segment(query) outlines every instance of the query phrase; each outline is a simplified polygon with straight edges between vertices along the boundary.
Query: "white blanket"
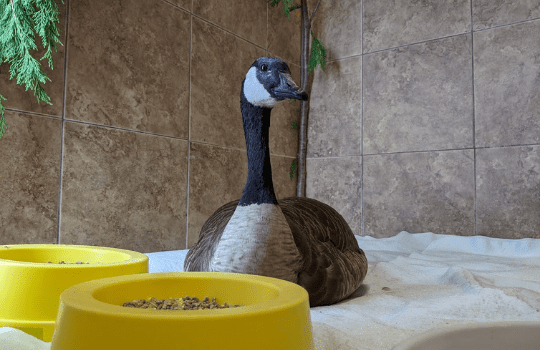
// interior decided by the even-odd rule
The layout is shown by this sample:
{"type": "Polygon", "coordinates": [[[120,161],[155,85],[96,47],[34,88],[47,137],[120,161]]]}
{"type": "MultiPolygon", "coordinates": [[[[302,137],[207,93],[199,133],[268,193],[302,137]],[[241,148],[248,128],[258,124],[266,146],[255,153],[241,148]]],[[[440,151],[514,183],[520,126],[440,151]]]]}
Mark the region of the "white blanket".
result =
{"type": "MultiPolygon", "coordinates": [[[[357,236],[358,243],[366,254],[369,264],[368,273],[363,285],[348,299],[335,305],[311,308],[311,314],[316,350],[364,350],[387,350],[411,336],[424,331],[449,325],[491,321],[540,321],[540,239],[507,240],[480,236],[466,237],[428,233],[412,234],[402,232],[395,237],[381,239],[357,236]]],[[[9,327],[0,328],[0,350],[48,350],[50,345],[9,327]]],[[[187,250],[149,253],[150,273],[182,271],[183,263],[187,250]]]]}

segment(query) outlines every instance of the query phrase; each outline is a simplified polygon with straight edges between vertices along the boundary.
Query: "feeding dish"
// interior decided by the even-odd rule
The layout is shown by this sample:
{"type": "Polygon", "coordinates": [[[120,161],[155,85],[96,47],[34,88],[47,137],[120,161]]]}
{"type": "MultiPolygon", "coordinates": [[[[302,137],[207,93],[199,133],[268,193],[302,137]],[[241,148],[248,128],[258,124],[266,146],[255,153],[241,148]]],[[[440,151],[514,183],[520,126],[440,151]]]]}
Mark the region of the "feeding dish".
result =
{"type": "Polygon", "coordinates": [[[18,245],[0,245],[0,327],[8,326],[19,329],[42,340],[50,342],[53,334],[59,303],[60,294],[66,289],[79,283],[101,278],[122,275],[144,273],[148,272],[148,257],[141,253],[114,248],[77,245],[39,244],[22,244],[18,245]],[[71,264],[80,261],[90,264],[71,264]],[[58,264],[61,260],[69,264],[58,264]],[[54,262],[49,265],[48,261],[54,262]]]}
{"type": "Polygon", "coordinates": [[[480,323],[449,327],[421,334],[406,341],[393,348],[393,350],[453,350],[457,349],[462,350],[528,350],[540,348],[540,322],[519,322],[502,322],[480,323]]]}
{"type": "Polygon", "coordinates": [[[159,273],[122,276],[101,279],[79,284],[64,291],[61,295],[56,329],[52,341],[51,350],[127,349],[131,350],[154,349],[166,350],[173,349],[216,349],[253,350],[280,349],[313,350],[313,345],[308,294],[305,289],[293,283],[274,278],[244,274],[209,272],[182,272],[178,273],[159,273]],[[216,297],[218,303],[240,304],[242,307],[207,310],[159,310],[122,307],[123,302],[154,297],[159,299],[180,298],[188,295],[199,299],[216,297]]]}

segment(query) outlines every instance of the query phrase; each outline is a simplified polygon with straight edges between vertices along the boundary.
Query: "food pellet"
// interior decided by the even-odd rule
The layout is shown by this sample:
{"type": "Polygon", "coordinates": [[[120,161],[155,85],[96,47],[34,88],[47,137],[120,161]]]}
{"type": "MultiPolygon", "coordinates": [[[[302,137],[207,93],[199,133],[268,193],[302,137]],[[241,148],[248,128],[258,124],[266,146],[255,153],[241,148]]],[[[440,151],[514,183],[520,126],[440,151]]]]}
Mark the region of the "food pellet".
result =
{"type": "Polygon", "coordinates": [[[172,298],[164,299],[150,298],[146,300],[142,299],[136,299],[130,302],[126,302],[121,306],[126,307],[160,310],[191,310],[214,309],[233,308],[243,306],[237,304],[229,305],[226,301],[222,306],[217,302],[215,297],[211,300],[207,297],[200,301],[197,297],[186,296],[182,298],[172,298]]]}

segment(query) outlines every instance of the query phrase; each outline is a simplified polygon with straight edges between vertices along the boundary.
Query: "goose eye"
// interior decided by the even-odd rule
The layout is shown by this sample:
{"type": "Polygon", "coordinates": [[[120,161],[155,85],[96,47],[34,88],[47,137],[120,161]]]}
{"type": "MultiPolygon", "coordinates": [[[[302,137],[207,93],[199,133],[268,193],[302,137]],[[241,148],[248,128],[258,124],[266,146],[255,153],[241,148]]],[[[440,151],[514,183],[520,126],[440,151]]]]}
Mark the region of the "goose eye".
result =
{"type": "Polygon", "coordinates": [[[267,65],[266,64],[262,64],[261,66],[261,70],[263,71],[267,71],[268,69],[267,65]]]}

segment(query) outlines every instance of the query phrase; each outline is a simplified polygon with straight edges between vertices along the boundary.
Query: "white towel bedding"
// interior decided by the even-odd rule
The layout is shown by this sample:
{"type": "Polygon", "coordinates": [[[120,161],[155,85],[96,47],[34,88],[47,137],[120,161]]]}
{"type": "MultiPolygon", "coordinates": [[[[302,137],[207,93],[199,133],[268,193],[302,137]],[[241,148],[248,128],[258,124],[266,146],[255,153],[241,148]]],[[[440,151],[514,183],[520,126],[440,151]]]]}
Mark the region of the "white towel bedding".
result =
{"type": "MultiPolygon", "coordinates": [[[[402,232],[396,236],[383,239],[356,236],[360,246],[366,254],[369,264],[368,273],[363,285],[348,299],[335,305],[311,308],[311,314],[316,350],[364,350],[388,350],[398,343],[415,334],[443,326],[468,323],[492,321],[540,321],[540,239],[505,240],[480,236],[468,237],[441,235],[430,233],[412,234],[402,232]]],[[[47,350],[50,345],[9,327],[0,328],[0,350],[47,350]]],[[[181,271],[187,250],[149,253],[150,273],[181,271]]]]}

